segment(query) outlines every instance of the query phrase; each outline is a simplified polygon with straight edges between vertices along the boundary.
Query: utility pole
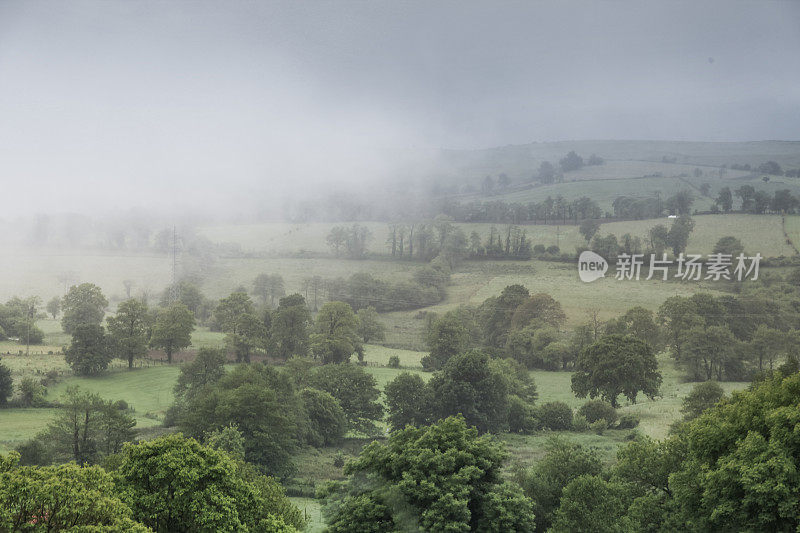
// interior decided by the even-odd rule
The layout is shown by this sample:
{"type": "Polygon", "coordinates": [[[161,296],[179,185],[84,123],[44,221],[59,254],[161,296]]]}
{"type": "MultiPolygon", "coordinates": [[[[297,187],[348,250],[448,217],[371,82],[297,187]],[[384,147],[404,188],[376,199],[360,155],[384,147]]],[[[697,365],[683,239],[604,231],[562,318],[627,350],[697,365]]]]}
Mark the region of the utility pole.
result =
{"type": "Polygon", "coordinates": [[[557,226],[556,235],[557,242],[556,246],[559,248],[560,251],[560,237],[561,233],[560,230],[560,226],[557,226]]]}

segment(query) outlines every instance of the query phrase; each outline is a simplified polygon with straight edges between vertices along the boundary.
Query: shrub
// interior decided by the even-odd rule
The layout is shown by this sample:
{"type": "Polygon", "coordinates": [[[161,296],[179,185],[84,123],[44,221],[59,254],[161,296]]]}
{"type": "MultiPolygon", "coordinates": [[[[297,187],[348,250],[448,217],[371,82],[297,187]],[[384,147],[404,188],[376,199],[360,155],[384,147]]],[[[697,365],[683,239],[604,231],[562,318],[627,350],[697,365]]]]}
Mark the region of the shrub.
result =
{"type": "Polygon", "coordinates": [[[527,434],[537,430],[537,421],[533,407],[517,395],[510,395],[508,399],[508,415],[509,431],[511,432],[527,434]]]}
{"type": "Polygon", "coordinates": [[[634,428],[638,426],[640,422],[639,418],[635,415],[631,414],[626,414],[621,416],[618,424],[616,429],[630,429],[634,428]]]}
{"type": "Polygon", "coordinates": [[[543,428],[553,430],[568,430],[572,428],[573,414],[571,409],[565,402],[549,402],[541,405],[536,411],[536,417],[543,428]]]}
{"type": "Polygon", "coordinates": [[[344,454],[340,451],[338,451],[335,455],[333,461],[333,465],[338,468],[342,468],[344,466],[345,462],[345,458],[344,454]]]}
{"type": "Polygon", "coordinates": [[[389,357],[388,366],[390,368],[400,368],[400,361],[399,356],[395,355],[393,355],[389,357]]]}
{"type": "Polygon", "coordinates": [[[45,396],[47,392],[46,388],[38,381],[31,377],[24,377],[18,386],[20,395],[19,400],[19,405],[22,407],[44,407],[48,405],[45,396]]]}
{"type": "Polygon", "coordinates": [[[602,435],[603,433],[608,427],[607,421],[603,419],[599,419],[594,422],[590,424],[590,429],[599,435],[602,435]]]}
{"type": "Polygon", "coordinates": [[[595,399],[596,400],[591,400],[583,404],[578,411],[581,414],[586,417],[587,421],[591,424],[601,419],[606,421],[606,426],[608,427],[614,424],[618,418],[616,410],[611,404],[603,400],[595,399]]]}
{"type": "Polygon", "coordinates": [[[582,414],[579,413],[574,416],[573,421],[573,430],[579,432],[583,432],[588,430],[590,426],[588,421],[586,417],[582,414]]]}

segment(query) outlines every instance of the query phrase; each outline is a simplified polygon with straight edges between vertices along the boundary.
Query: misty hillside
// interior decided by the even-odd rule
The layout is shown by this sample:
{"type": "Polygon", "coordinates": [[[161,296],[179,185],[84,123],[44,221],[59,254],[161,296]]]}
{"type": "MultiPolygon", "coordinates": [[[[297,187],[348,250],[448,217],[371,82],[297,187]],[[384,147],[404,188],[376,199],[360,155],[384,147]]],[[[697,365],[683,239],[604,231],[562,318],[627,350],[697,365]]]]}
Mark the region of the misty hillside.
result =
{"type": "Polygon", "coordinates": [[[774,160],[784,167],[800,167],[800,141],[709,142],[677,141],[613,140],[586,140],[582,141],[567,141],[539,142],[473,150],[444,150],[440,157],[440,171],[444,174],[450,173],[463,175],[507,173],[511,177],[529,176],[544,160],[555,164],[570,151],[574,151],[586,158],[593,153],[609,161],[638,161],[661,162],[666,159],[678,164],[697,166],[748,165],[756,166],[765,161],[774,160]]]}

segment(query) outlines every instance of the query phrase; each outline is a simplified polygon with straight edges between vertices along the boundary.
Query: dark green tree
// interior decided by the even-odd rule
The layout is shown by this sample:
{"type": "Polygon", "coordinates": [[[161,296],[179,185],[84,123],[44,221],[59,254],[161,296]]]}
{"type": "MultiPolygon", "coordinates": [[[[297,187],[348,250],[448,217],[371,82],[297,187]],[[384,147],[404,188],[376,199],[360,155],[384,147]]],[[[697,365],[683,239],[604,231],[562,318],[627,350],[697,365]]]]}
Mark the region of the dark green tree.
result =
{"type": "Polygon", "coordinates": [[[379,316],[374,307],[370,306],[358,310],[356,314],[358,319],[357,333],[365,344],[371,341],[383,341],[385,338],[385,325],[379,320],[379,316]]]}
{"type": "Polygon", "coordinates": [[[707,381],[702,383],[695,385],[690,393],[683,399],[681,411],[684,415],[684,420],[690,420],[698,417],[705,411],[718,403],[724,396],[724,392],[721,386],[715,381],[707,381]]]}
{"type": "Polygon", "coordinates": [[[95,324],[80,324],[73,330],[71,343],[65,352],[65,360],[77,374],[86,375],[96,374],[106,370],[112,359],[112,353],[103,327],[95,324]]]}
{"type": "Polygon", "coordinates": [[[455,313],[448,312],[442,316],[434,319],[425,336],[430,355],[423,357],[422,363],[425,370],[440,370],[450,358],[466,349],[469,342],[468,333],[461,320],[455,313]]]}
{"type": "Polygon", "coordinates": [[[733,260],[740,254],[744,252],[744,248],[741,242],[738,238],[731,236],[725,236],[718,240],[713,249],[713,254],[727,254],[732,256],[733,260]]]}
{"type": "Polygon", "coordinates": [[[225,374],[225,368],[226,358],[223,350],[205,347],[201,347],[194,360],[182,365],[175,388],[175,394],[180,397],[190,397],[196,395],[206,387],[217,383],[225,374]]]}
{"type": "Polygon", "coordinates": [[[304,356],[308,354],[309,332],[309,327],[311,320],[311,316],[306,305],[305,299],[299,294],[293,294],[280,299],[278,307],[273,315],[271,336],[278,356],[285,359],[293,356],[304,356]]]}
{"type": "Polygon", "coordinates": [[[351,356],[360,346],[359,336],[357,332],[358,320],[350,305],[343,302],[326,302],[317,314],[313,332],[310,337],[310,346],[313,356],[324,364],[348,362],[351,356]]]}
{"type": "Polygon", "coordinates": [[[118,357],[128,362],[129,370],[133,367],[133,359],[143,357],[147,352],[150,329],[150,314],[147,307],[141,300],[129,299],[120,303],[116,315],[107,319],[109,342],[118,357]]]}
{"type": "Polygon", "coordinates": [[[657,395],[662,380],[656,359],[651,347],[646,343],[632,336],[607,335],[585,349],[576,362],[576,371],[572,377],[572,389],[577,396],[594,398],[600,396],[614,407],[618,407],[617,398],[621,393],[634,403],[639,392],[652,399],[657,395]]]}
{"type": "Polygon", "coordinates": [[[432,393],[434,419],[461,414],[469,426],[475,426],[481,432],[499,432],[506,428],[508,409],[508,383],[502,373],[490,366],[488,354],[477,351],[471,351],[451,357],[441,371],[433,376],[429,383],[432,393]]]}
{"type": "Polygon", "coordinates": [[[164,350],[171,365],[173,353],[191,345],[191,336],[195,326],[195,318],[186,306],[178,301],[169,306],[158,310],[150,341],[151,347],[164,350]]]}
{"type": "Polygon", "coordinates": [[[348,363],[333,365],[325,365],[316,369],[309,380],[309,386],[329,393],[338,401],[344,411],[350,429],[369,435],[377,434],[378,429],[375,423],[383,417],[383,407],[378,401],[380,394],[375,378],[360,366],[348,363]]]}
{"type": "Polygon", "coordinates": [[[345,517],[352,520],[350,528],[338,531],[374,531],[375,520],[387,527],[409,519],[418,525],[414,528],[434,532],[457,531],[478,531],[490,533],[534,531],[534,517],[530,500],[523,495],[519,487],[503,481],[500,471],[507,456],[502,446],[488,436],[479,436],[476,429],[468,427],[462,418],[451,417],[424,428],[409,427],[391,434],[386,444],[374,442],[364,448],[357,460],[345,466],[346,472],[354,478],[366,475],[375,481],[372,490],[365,490],[363,484],[353,483],[347,488],[349,497],[333,516],[331,523],[342,524],[345,517]]]}
{"type": "Polygon", "coordinates": [[[347,430],[347,420],[344,412],[338,401],[328,392],[307,388],[302,390],[300,394],[308,419],[308,428],[306,439],[309,444],[318,447],[332,445],[339,443],[347,430]]]}
{"type": "Polygon", "coordinates": [[[6,365],[0,362],[0,407],[5,407],[7,404],[7,400],[13,395],[13,381],[10,368],[6,365]]]}
{"type": "Polygon", "coordinates": [[[564,488],[573,480],[582,475],[599,475],[602,471],[602,464],[595,450],[583,447],[578,444],[565,441],[554,437],[545,446],[545,456],[534,464],[530,469],[518,471],[516,475],[517,481],[523,488],[526,495],[533,501],[537,530],[546,532],[552,523],[555,513],[559,506],[564,488]]]}
{"type": "Polygon", "coordinates": [[[255,482],[246,478],[255,476],[224,453],[177,434],[171,435],[125,447],[121,454],[116,472],[117,486],[123,500],[129,505],[137,519],[157,532],[236,531],[273,531],[279,533],[296,533],[305,528],[305,521],[281,493],[280,488],[275,495],[275,484],[267,477],[255,482]]]}
{"type": "Polygon", "coordinates": [[[131,510],[120,498],[112,475],[97,466],[83,467],[73,464],[44,467],[18,466],[19,457],[15,452],[6,457],[0,456],[0,531],[44,531],[53,532],[102,531],[108,533],[146,533],[152,530],[133,520],[131,510]]]}
{"type": "Polygon", "coordinates": [[[245,459],[257,465],[272,474],[285,475],[293,470],[291,455],[302,440],[306,420],[301,401],[288,377],[274,368],[258,364],[238,366],[215,382],[204,387],[201,394],[186,396],[177,425],[191,437],[201,438],[208,433],[235,423],[245,440],[245,459]]]}
{"type": "Polygon", "coordinates": [[[432,411],[432,391],[418,374],[403,372],[385,386],[384,392],[388,414],[388,423],[393,431],[401,429],[408,425],[421,426],[429,423],[432,411]]]}
{"type": "Polygon", "coordinates": [[[667,243],[672,248],[674,256],[677,256],[686,250],[688,239],[695,226],[695,223],[693,219],[687,215],[682,215],[675,220],[669,230],[667,238],[667,243]]]}

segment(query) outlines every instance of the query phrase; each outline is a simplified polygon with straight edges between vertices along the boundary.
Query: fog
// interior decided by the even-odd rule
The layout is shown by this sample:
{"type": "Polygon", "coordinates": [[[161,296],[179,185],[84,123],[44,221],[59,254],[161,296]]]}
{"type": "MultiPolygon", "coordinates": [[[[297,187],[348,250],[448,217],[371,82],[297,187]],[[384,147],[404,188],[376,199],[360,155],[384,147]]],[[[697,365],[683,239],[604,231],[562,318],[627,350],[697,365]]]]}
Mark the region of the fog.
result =
{"type": "Polygon", "coordinates": [[[721,141],[800,138],[800,4],[792,2],[561,2],[557,3],[423,2],[336,2],[3,2],[0,6],[0,173],[4,217],[56,212],[113,213],[136,207],[159,212],[204,212],[220,215],[279,210],[288,198],[308,198],[329,190],[353,190],[425,176],[427,166],[443,148],[469,149],[542,141],[584,139],[653,139],[721,141]]]}

